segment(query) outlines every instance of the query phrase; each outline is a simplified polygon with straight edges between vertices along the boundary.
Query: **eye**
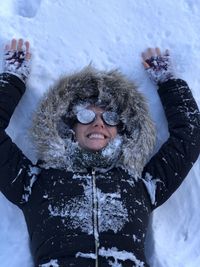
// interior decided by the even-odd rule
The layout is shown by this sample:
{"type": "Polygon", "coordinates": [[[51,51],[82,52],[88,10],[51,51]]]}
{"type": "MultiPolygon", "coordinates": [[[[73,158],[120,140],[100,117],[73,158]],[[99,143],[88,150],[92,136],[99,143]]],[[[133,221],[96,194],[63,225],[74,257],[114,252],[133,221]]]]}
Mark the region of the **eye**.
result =
{"type": "Polygon", "coordinates": [[[85,109],[81,110],[76,114],[78,115],[76,115],[79,122],[83,124],[87,124],[92,122],[93,121],[95,117],[95,113],[91,110],[85,109]]]}
{"type": "Polygon", "coordinates": [[[119,119],[119,115],[115,112],[109,111],[107,111],[102,114],[104,120],[107,124],[111,126],[115,126],[118,125],[120,120],[119,119]]]}

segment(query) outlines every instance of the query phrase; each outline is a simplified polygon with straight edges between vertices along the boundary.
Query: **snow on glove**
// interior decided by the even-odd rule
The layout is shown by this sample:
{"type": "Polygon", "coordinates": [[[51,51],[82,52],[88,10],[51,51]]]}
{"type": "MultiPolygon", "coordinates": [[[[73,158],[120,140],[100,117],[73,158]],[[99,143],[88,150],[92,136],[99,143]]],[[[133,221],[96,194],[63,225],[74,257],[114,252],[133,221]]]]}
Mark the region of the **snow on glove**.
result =
{"type": "Polygon", "coordinates": [[[21,50],[22,51],[12,50],[6,50],[4,54],[3,71],[9,73],[11,73],[17,76],[25,83],[30,73],[30,60],[25,58],[27,57],[26,56],[25,51],[21,50]]]}
{"type": "Polygon", "coordinates": [[[148,59],[145,60],[145,61],[149,66],[146,70],[151,80],[158,84],[161,83],[162,83],[172,78],[175,78],[170,58],[171,57],[167,54],[163,55],[161,55],[153,56],[148,59]]]}

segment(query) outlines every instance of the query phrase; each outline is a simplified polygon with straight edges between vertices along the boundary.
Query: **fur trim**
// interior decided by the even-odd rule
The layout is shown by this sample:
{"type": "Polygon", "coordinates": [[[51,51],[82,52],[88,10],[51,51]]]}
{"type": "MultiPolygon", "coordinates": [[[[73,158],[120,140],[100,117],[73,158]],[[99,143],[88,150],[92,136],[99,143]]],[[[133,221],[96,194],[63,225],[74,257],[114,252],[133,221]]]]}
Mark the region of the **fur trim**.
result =
{"type": "Polygon", "coordinates": [[[67,114],[68,117],[72,116],[73,106],[81,101],[85,101],[95,98],[98,104],[102,104],[108,108],[116,110],[120,116],[124,129],[122,136],[123,140],[121,155],[116,165],[121,167],[127,171],[132,175],[136,176],[140,176],[142,170],[154,148],[155,138],[155,127],[150,117],[146,102],[143,96],[137,89],[134,83],[130,81],[117,70],[106,72],[97,70],[90,66],[77,73],[63,77],[46,93],[39,106],[33,120],[33,126],[31,130],[31,134],[36,144],[39,158],[43,161],[46,168],[50,167],[55,168],[64,168],[68,170],[73,170],[73,164],[71,154],[74,148],[77,144],[72,141],[70,134],[70,127],[68,127],[66,136],[62,135],[59,128],[62,128],[62,117],[67,114]]]}

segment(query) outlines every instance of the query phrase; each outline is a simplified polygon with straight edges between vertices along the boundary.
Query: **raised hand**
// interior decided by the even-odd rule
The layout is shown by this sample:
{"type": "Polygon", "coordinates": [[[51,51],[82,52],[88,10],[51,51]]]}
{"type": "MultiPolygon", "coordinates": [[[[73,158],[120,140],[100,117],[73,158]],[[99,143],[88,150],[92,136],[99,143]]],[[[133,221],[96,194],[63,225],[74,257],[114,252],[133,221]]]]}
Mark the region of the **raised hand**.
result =
{"type": "Polygon", "coordinates": [[[30,44],[28,41],[24,42],[23,39],[15,40],[17,39],[12,39],[11,43],[5,46],[3,71],[8,73],[12,73],[22,79],[25,83],[30,73],[30,61],[31,57],[30,48],[30,44]]]}
{"type": "Polygon", "coordinates": [[[142,53],[143,63],[144,67],[148,74],[151,80],[158,84],[166,81],[175,77],[170,58],[169,51],[167,50],[163,53],[162,54],[159,48],[149,48],[144,52],[142,53]]]}

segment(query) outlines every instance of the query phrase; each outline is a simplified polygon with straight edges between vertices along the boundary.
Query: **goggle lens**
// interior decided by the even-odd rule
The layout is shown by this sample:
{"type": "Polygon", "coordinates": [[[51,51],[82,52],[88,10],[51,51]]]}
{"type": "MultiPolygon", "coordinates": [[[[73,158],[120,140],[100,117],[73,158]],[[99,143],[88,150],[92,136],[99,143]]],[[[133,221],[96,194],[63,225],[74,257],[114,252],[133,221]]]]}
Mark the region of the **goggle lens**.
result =
{"type": "MultiPolygon", "coordinates": [[[[83,124],[89,124],[96,120],[96,113],[94,111],[87,109],[82,109],[84,110],[80,110],[76,115],[78,121],[83,124]]],[[[112,126],[117,126],[119,123],[119,115],[115,112],[110,111],[106,111],[100,114],[102,119],[107,125],[112,126]]]]}

